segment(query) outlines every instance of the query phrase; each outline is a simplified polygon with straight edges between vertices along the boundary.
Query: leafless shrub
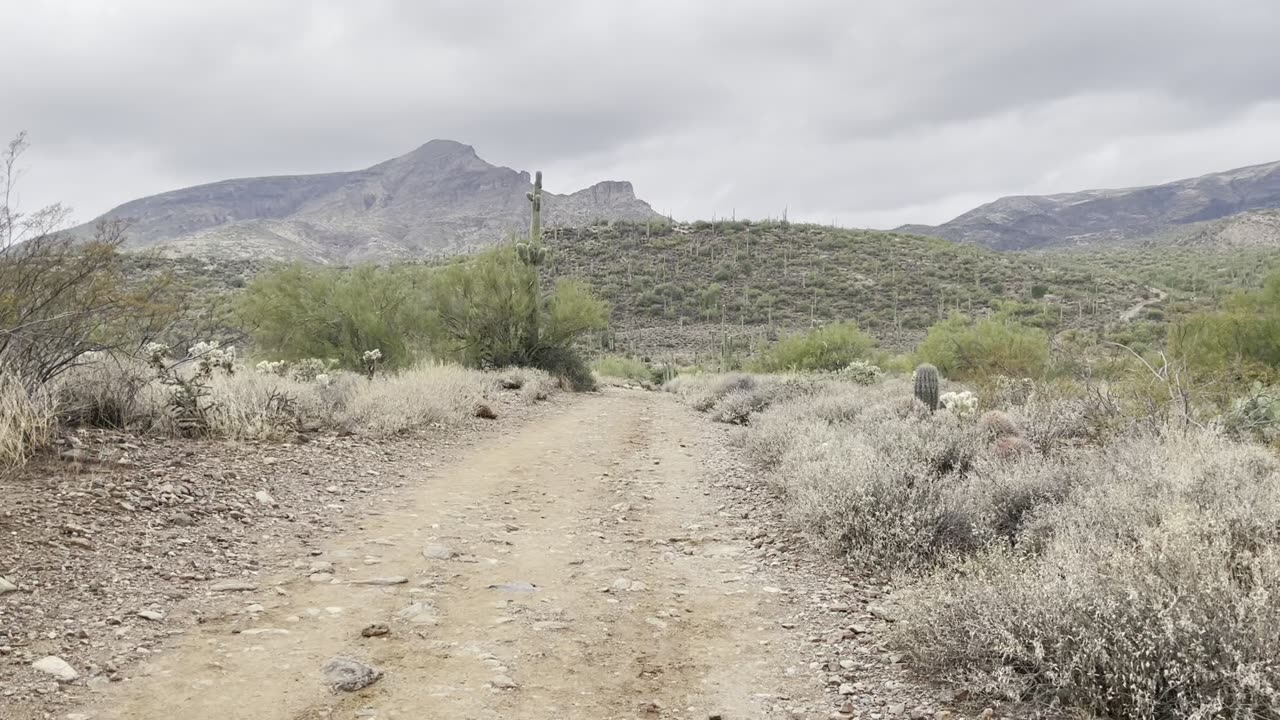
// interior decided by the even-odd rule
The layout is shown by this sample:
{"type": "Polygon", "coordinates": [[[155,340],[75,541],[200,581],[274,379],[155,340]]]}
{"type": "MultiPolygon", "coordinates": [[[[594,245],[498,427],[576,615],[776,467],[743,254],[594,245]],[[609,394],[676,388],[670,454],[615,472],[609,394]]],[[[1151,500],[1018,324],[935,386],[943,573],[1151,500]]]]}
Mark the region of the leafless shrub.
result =
{"type": "Polygon", "coordinates": [[[988,692],[1080,707],[1107,717],[1164,718],[1273,718],[1280,699],[1280,673],[1274,652],[1280,629],[1280,464],[1270,453],[1197,431],[1129,440],[1093,454],[1079,484],[1060,501],[1043,506],[1021,532],[1025,542],[1014,546],[992,546],[951,572],[938,575],[912,592],[900,639],[923,671],[988,692]]]}

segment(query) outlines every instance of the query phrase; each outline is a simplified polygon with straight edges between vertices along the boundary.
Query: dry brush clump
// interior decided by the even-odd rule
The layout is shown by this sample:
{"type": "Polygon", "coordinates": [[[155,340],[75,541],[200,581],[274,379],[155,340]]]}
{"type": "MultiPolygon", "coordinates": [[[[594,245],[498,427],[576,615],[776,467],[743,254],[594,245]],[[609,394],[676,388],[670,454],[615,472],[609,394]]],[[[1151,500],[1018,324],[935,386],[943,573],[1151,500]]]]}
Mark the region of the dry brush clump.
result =
{"type": "Polygon", "coordinates": [[[1280,662],[1275,653],[1280,631],[1280,464],[1271,453],[1198,431],[1188,435],[1131,439],[1096,453],[1080,470],[1082,482],[1062,499],[1035,512],[1014,546],[992,546],[948,572],[940,573],[911,592],[899,638],[921,669],[990,693],[1084,708],[1107,717],[1162,718],[1275,718],[1280,704],[1280,662]]]}
{"type": "Polygon", "coordinates": [[[55,385],[58,415],[63,423],[172,435],[191,434],[181,420],[191,401],[197,402],[201,435],[232,439],[285,439],[304,429],[336,428],[376,436],[390,436],[433,424],[457,424],[475,416],[477,407],[498,394],[501,381],[515,382],[522,390],[522,398],[530,404],[546,398],[555,390],[555,381],[545,372],[525,369],[510,371],[504,376],[450,365],[422,365],[394,374],[379,374],[371,378],[356,373],[325,369],[323,363],[303,361],[290,366],[259,362],[256,372],[230,364],[217,372],[203,371],[191,362],[167,365],[159,376],[154,366],[135,360],[103,357],[69,370],[55,385]]]}
{"type": "Polygon", "coordinates": [[[42,387],[31,388],[14,376],[0,371],[0,471],[5,471],[21,465],[29,458],[52,444],[56,435],[57,423],[56,402],[50,393],[42,387]]]}
{"type": "MultiPolygon", "coordinates": [[[[1280,718],[1280,567],[1280,461],[1269,451],[1196,428],[1155,428],[1140,419],[1119,417],[1108,404],[1063,387],[1037,386],[1020,395],[1017,404],[981,414],[935,412],[911,400],[912,386],[901,378],[870,387],[828,385],[818,394],[781,400],[754,414],[743,432],[743,451],[780,491],[790,519],[820,546],[877,575],[896,575],[907,588],[896,639],[922,671],[982,694],[1082,709],[1100,716],[1147,718],[1280,718]]],[[[697,398],[717,381],[703,378],[686,396],[697,398]]]]}

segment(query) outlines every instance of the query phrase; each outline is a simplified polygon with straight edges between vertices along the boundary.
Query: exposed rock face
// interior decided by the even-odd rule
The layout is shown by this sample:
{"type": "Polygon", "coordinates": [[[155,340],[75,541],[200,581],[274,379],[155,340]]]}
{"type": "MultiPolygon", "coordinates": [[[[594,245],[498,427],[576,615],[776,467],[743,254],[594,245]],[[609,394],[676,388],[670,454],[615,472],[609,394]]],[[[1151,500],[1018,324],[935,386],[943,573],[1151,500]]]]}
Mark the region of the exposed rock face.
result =
{"type": "MultiPolygon", "coordinates": [[[[127,239],[129,248],[155,248],[167,255],[258,258],[341,263],[440,256],[490,245],[527,226],[529,173],[492,165],[479,158],[472,147],[448,140],[434,140],[407,154],[359,171],[314,175],[236,179],[169,192],[133,201],[111,210],[103,217],[132,219],[127,239]]],[[[546,227],[581,225],[600,219],[642,221],[661,217],[646,203],[636,198],[630,182],[608,181],[568,195],[544,194],[544,215],[546,227]]],[[[93,222],[74,230],[88,235],[93,222]]]]}
{"type": "MultiPolygon", "coordinates": [[[[1280,208],[1280,162],[1232,170],[1154,186],[1112,190],[1095,190],[1045,196],[1023,196],[1003,198],[977,208],[939,226],[907,225],[901,231],[978,244],[997,249],[1034,249],[1096,243],[1109,243],[1147,237],[1175,239],[1179,234],[1170,231],[1247,212],[1280,208]]],[[[1249,238],[1261,237],[1254,231],[1249,238]]]]}

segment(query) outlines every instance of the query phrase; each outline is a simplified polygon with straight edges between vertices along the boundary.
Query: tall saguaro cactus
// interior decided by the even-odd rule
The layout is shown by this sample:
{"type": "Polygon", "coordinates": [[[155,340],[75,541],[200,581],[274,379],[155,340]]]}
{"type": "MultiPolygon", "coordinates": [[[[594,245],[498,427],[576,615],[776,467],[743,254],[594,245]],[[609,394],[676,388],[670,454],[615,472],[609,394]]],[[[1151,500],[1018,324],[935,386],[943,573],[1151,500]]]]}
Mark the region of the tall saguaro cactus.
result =
{"type": "Polygon", "coordinates": [[[546,259],[547,253],[541,242],[542,175],[541,171],[537,171],[535,176],[534,189],[526,194],[531,206],[531,217],[529,237],[526,241],[516,243],[516,250],[518,258],[524,263],[535,268],[543,264],[546,259]]]}
{"type": "Polygon", "coordinates": [[[531,204],[532,209],[529,242],[532,244],[540,242],[541,236],[541,218],[542,196],[542,171],[537,171],[535,175],[534,188],[532,192],[527,192],[526,195],[531,204]]]}
{"type": "Polygon", "coordinates": [[[529,238],[525,241],[515,243],[516,258],[523,264],[531,269],[527,290],[529,311],[526,330],[526,352],[536,353],[540,345],[540,314],[541,310],[540,291],[540,267],[547,259],[547,251],[541,242],[542,172],[537,170],[533,190],[525,193],[531,205],[531,217],[529,238]]]}

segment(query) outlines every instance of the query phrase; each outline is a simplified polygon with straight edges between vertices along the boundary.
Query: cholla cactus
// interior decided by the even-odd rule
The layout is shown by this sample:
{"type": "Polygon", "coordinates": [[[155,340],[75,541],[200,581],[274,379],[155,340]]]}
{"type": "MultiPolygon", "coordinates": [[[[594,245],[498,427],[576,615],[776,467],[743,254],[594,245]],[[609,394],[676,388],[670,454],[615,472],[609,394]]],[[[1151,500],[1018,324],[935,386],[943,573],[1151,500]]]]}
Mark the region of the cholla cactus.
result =
{"type": "Polygon", "coordinates": [[[284,361],[262,361],[255,366],[255,370],[260,374],[266,374],[280,376],[282,377],[286,375],[289,369],[288,363],[284,361]]]}
{"type": "Polygon", "coordinates": [[[142,348],[142,352],[144,360],[149,366],[158,371],[163,370],[169,349],[169,346],[156,342],[149,342],[142,348]]]}
{"type": "Polygon", "coordinates": [[[944,393],[939,399],[940,405],[951,413],[961,417],[969,417],[976,413],[978,406],[978,397],[969,391],[944,393]]]}
{"type": "Polygon", "coordinates": [[[879,381],[883,375],[881,368],[867,361],[859,359],[852,362],[844,368],[836,372],[837,378],[861,385],[872,385],[879,381]]]}
{"type": "Polygon", "coordinates": [[[303,382],[310,382],[315,380],[329,369],[331,364],[317,358],[307,358],[297,362],[292,369],[294,379],[303,382]]]}
{"type": "Polygon", "coordinates": [[[200,342],[188,349],[188,357],[196,362],[196,369],[197,375],[208,378],[212,376],[216,370],[222,370],[229,375],[234,374],[234,365],[236,358],[236,352],[234,347],[220,348],[216,340],[207,342],[200,342]]]}
{"type": "Polygon", "coordinates": [[[362,356],[362,361],[365,368],[366,372],[370,378],[374,377],[377,368],[384,357],[380,349],[373,349],[364,352],[362,356]]]}
{"type": "Polygon", "coordinates": [[[324,373],[322,373],[315,376],[313,379],[316,384],[322,387],[327,387],[331,386],[333,381],[331,375],[324,373]]]}

